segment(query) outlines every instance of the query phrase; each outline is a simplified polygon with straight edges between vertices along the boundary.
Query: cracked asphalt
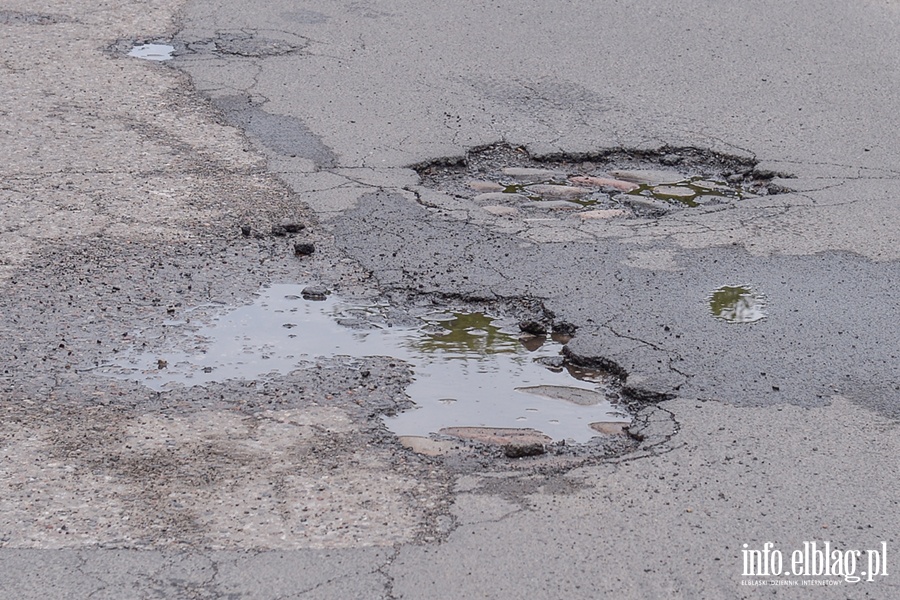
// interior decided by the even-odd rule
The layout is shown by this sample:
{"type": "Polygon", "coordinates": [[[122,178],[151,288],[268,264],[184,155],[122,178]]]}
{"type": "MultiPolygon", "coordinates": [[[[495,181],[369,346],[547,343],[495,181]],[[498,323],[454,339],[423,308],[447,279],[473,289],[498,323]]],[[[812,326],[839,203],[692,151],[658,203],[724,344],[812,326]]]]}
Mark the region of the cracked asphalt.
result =
{"type": "Polygon", "coordinates": [[[245,3],[234,0],[64,1],[0,0],[0,204],[0,353],[0,598],[382,598],[735,598],[797,595],[788,585],[746,585],[828,579],[816,597],[891,598],[900,594],[897,576],[900,385],[900,168],[896,2],[821,3],[802,7],[773,2],[511,2],[429,5],[401,0],[245,3]],[[291,372],[154,391],[134,380],[110,376],[123,355],[193,349],[196,327],[252,299],[262,285],[278,283],[319,283],[355,301],[389,301],[398,313],[425,306],[481,309],[575,324],[567,360],[614,368],[636,412],[631,441],[616,454],[506,458],[488,454],[424,456],[406,449],[378,417],[408,408],[412,367],[397,358],[324,356],[291,372]],[[717,155],[771,174],[787,192],[654,215],[491,212],[465,196],[428,185],[414,167],[455,165],[474,149],[502,145],[534,160],[589,162],[605,156],[717,155]],[[771,542],[787,556],[813,540],[842,550],[887,547],[886,575],[852,584],[841,576],[746,576],[744,551],[771,542]],[[746,284],[766,297],[766,319],[733,325],[711,317],[707,298],[718,286],[746,284]],[[160,64],[125,56],[134,43],[171,43],[176,58],[160,64]],[[313,244],[315,253],[296,255],[294,244],[313,244]]]}

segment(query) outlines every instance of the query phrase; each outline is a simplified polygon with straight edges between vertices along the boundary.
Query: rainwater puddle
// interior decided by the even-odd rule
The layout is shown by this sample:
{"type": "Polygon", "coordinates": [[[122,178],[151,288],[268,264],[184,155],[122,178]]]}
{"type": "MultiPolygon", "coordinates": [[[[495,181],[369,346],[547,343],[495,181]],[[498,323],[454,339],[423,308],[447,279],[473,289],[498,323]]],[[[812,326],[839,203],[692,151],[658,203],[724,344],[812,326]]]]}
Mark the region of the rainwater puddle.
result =
{"type": "Polygon", "coordinates": [[[144,44],[135,46],[128,52],[128,56],[153,61],[163,61],[173,59],[174,47],[170,45],[160,44],[152,44],[144,44]]]}
{"type": "Polygon", "coordinates": [[[106,375],[139,381],[156,391],[164,391],[180,385],[197,385],[229,379],[257,379],[311,365],[316,357],[347,356],[390,356],[410,363],[415,375],[406,392],[418,407],[383,420],[396,435],[425,436],[448,427],[501,427],[537,429],[554,439],[584,443],[604,429],[596,423],[628,423],[631,419],[625,411],[609,401],[617,399],[614,378],[599,372],[579,369],[563,363],[559,354],[565,339],[533,337],[523,340],[514,322],[508,322],[479,313],[432,313],[420,317],[419,324],[405,327],[387,325],[385,305],[357,306],[332,295],[321,301],[303,299],[302,285],[278,284],[262,289],[253,305],[236,308],[191,331],[195,345],[191,352],[139,352],[105,370],[106,375]]]}
{"type": "Polygon", "coordinates": [[[731,323],[750,323],[758,321],[767,316],[763,310],[765,302],[763,297],[753,292],[748,286],[722,286],[712,293],[709,299],[710,308],[713,316],[731,323]]]}
{"type": "Polygon", "coordinates": [[[748,193],[740,186],[734,186],[722,181],[714,180],[701,176],[694,176],[679,182],[660,185],[641,184],[636,190],[627,193],[633,195],[644,196],[676,205],[680,205],[693,208],[704,204],[726,202],[733,200],[742,200],[753,195],[748,193]]]}

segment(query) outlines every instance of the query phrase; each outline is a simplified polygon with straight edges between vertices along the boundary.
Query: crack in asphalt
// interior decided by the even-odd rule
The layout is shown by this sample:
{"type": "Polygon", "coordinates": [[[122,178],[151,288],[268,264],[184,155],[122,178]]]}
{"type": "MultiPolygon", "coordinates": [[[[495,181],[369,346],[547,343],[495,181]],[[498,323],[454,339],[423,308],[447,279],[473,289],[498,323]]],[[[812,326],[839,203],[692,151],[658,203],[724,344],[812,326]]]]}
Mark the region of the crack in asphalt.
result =
{"type": "Polygon", "coordinates": [[[633,425],[629,427],[629,431],[634,431],[637,435],[642,435],[641,424],[645,429],[649,428],[653,412],[660,412],[665,414],[672,427],[671,432],[662,434],[658,439],[652,441],[648,444],[643,444],[636,450],[620,456],[606,458],[604,462],[617,464],[637,461],[666,454],[680,448],[686,447],[686,443],[682,442],[674,445],[668,443],[676,438],[681,429],[681,424],[676,417],[674,412],[657,404],[646,407],[635,415],[633,425]],[[635,422],[639,426],[634,426],[635,422]]]}
{"type": "Polygon", "coordinates": [[[398,600],[394,593],[394,577],[388,573],[388,570],[399,556],[402,546],[401,544],[394,544],[392,553],[387,558],[384,563],[372,572],[372,574],[378,574],[384,578],[384,600],[398,600]]]}
{"type": "Polygon", "coordinates": [[[857,169],[857,176],[850,179],[857,179],[855,178],[865,179],[862,175],[862,171],[884,171],[897,176],[889,179],[900,177],[900,170],[878,167],[867,167],[858,165],[820,161],[805,161],[785,159],[771,159],[771,162],[799,165],[808,165],[817,166],[836,167],[853,169],[857,169]]]}
{"type": "Polygon", "coordinates": [[[688,379],[694,375],[682,371],[673,365],[673,361],[682,361],[685,359],[680,354],[672,350],[667,350],[651,342],[635,337],[619,333],[608,322],[601,325],[618,337],[638,342],[646,345],[666,355],[668,363],[668,368],[672,371],[688,379]]]}
{"type": "Polygon", "coordinates": [[[87,564],[88,560],[84,553],[85,552],[77,551],[75,555],[78,561],[74,568],[75,572],[79,574],[83,577],[97,580],[100,585],[88,594],[87,598],[92,598],[97,594],[107,589],[109,585],[103,578],[95,574],[90,574],[83,569],[87,564]]]}

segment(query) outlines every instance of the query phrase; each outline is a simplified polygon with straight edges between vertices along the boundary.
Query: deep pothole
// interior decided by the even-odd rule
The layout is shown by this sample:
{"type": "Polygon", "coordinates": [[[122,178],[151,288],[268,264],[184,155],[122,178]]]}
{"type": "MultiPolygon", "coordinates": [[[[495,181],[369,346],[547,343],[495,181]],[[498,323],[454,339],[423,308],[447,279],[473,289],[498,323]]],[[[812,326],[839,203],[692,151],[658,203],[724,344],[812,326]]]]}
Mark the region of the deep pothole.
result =
{"type": "Polygon", "coordinates": [[[580,214],[584,218],[607,218],[661,215],[670,211],[736,203],[748,199],[790,191],[772,181],[776,178],[789,178],[789,174],[758,170],[754,160],[690,148],[635,152],[616,150],[591,154],[533,157],[524,149],[501,144],[472,150],[464,157],[431,161],[414,166],[424,186],[472,201],[488,212],[500,216],[566,211],[580,214]]]}
{"type": "Polygon", "coordinates": [[[186,335],[189,343],[179,348],[133,349],[99,371],[105,375],[139,381],[158,392],[234,379],[256,380],[314,365],[318,358],[386,356],[407,362],[415,375],[405,391],[416,407],[384,418],[384,424],[410,448],[432,450],[451,439],[469,446],[501,447],[509,457],[544,453],[550,445],[592,444],[597,437],[625,441],[633,416],[622,394],[621,378],[605,370],[580,367],[569,362],[560,352],[572,333],[547,333],[536,321],[522,322],[481,312],[433,306],[400,312],[384,303],[348,301],[315,286],[276,284],[261,289],[253,303],[196,319],[172,320],[166,327],[186,335]]]}

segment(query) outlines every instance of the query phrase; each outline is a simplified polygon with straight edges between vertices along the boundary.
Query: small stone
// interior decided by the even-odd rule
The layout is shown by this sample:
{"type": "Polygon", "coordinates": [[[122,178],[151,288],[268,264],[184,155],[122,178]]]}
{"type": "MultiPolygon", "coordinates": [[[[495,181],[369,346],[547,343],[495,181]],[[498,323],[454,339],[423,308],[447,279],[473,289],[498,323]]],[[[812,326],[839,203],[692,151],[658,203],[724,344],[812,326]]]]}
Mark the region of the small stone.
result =
{"type": "Polygon", "coordinates": [[[304,229],[306,225],[290,222],[284,222],[277,225],[273,225],[271,231],[272,235],[282,237],[291,234],[297,233],[304,229]]]}
{"type": "Polygon", "coordinates": [[[292,222],[282,222],[281,225],[285,232],[289,234],[298,233],[307,227],[303,224],[292,222]]]}
{"type": "Polygon", "coordinates": [[[527,196],[521,194],[515,193],[492,192],[477,195],[472,199],[477,203],[490,203],[492,204],[514,202],[520,202],[530,200],[527,196]]]}
{"type": "Polygon", "coordinates": [[[609,178],[605,178],[589,176],[583,176],[579,177],[574,177],[569,180],[575,183],[594,186],[605,188],[610,188],[626,192],[635,190],[640,186],[636,183],[609,178]]]}
{"type": "Polygon", "coordinates": [[[546,327],[538,321],[532,320],[521,321],[518,325],[522,332],[538,336],[546,335],[547,331],[546,327]]]}
{"type": "Polygon", "coordinates": [[[667,166],[673,166],[679,164],[683,161],[683,157],[679,155],[675,154],[667,154],[660,158],[660,163],[667,166]]]}
{"type": "Polygon", "coordinates": [[[623,436],[627,435],[627,431],[628,423],[612,422],[596,422],[589,425],[592,429],[604,435],[615,436],[623,436]]]}
{"type": "Polygon", "coordinates": [[[468,187],[478,192],[503,192],[504,186],[495,182],[479,180],[474,180],[467,183],[468,187]]]}
{"type": "Polygon", "coordinates": [[[579,217],[584,220],[605,219],[609,219],[627,214],[626,211],[619,209],[605,209],[601,210],[593,210],[579,213],[579,217]]]}
{"type": "Polygon", "coordinates": [[[744,176],[740,174],[732,174],[727,177],[727,181],[730,183],[734,184],[738,183],[742,183],[744,179],[744,176]]]}
{"type": "Polygon", "coordinates": [[[241,233],[244,237],[248,237],[251,235],[252,229],[251,231],[251,226],[245,224],[240,227],[241,233]]]}
{"type": "Polygon", "coordinates": [[[571,323],[563,321],[553,323],[553,333],[563,335],[574,336],[577,330],[577,326],[571,323]]]}
{"type": "Polygon", "coordinates": [[[546,453],[546,448],[544,444],[537,443],[529,444],[522,444],[517,443],[504,445],[502,448],[504,455],[509,458],[520,458],[540,455],[546,453]]]}
{"type": "Polygon", "coordinates": [[[535,362],[539,363],[552,370],[559,371],[564,367],[565,363],[565,358],[562,356],[545,356],[543,357],[539,357],[535,359],[535,362]]]}
{"type": "Polygon", "coordinates": [[[589,194],[591,190],[586,188],[562,185],[542,184],[529,186],[526,191],[535,193],[542,196],[555,197],[572,197],[581,196],[589,194]]]}
{"type": "Polygon", "coordinates": [[[509,216],[517,214],[518,210],[513,207],[497,205],[490,205],[482,207],[485,211],[491,214],[498,216],[509,216]]]}
{"type": "Polygon", "coordinates": [[[294,246],[294,251],[296,255],[301,256],[307,256],[313,254],[315,251],[315,247],[313,243],[295,243],[294,246]]]}
{"type": "Polygon", "coordinates": [[[524,206],[530,208],[536,208],[548,210],[579,210],[583,208],[582,205],[576,203],[563,200],[547,200],[543,201],[534,201],[526,203],[524,206]]]}
{"type": "Polygon", "coordinates": [[[515,179],[522,181],[531,181],[529,182],[546,181],[555,178],[565,178],[566,174],[562,172],[545,169],[527,168],[509,167],[501,170],[503,174],[515,179]]]}
{"type": "Polygon", "coordinates": [[[647,213],[653,215],[661,215],[670,212],[674,207],[666,202],[659,200],[655,200],[640,196],[624,196],[620,198],[640,212],[647,213]]]}
{"type": "Polygon", "coordinates": [[[327,296],[330,292],[325,286],[320,285],[306,286],[301,292],[301,296],[306,300],[318,301],[322,301],[326,300],[327,296]]]}
{"type": "Polygon", "coordinates": [[[688,179],[688,177],[680,173],[673,171],[651,170],[616,170],[610,171],[610,174],[617,178],[639,184],[658,185],[679,183],[688,179]]]}
{"type": "Polygon", "coordinates": [[[698,193],[696,191],[686,187],[672,186],[655,186],[652,191],[655,195],[679,198],[689,198],[694,196],[698,193]]]}

